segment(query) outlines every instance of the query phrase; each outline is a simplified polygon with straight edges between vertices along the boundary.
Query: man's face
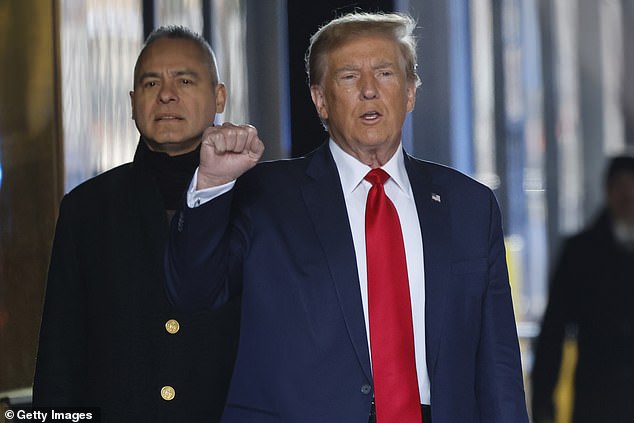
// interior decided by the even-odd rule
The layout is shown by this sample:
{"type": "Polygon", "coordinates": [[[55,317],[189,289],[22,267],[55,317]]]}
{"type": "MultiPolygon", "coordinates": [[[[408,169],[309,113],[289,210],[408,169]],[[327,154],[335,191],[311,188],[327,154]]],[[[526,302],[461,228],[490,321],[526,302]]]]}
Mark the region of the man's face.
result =
{"type": "Polygon", "coordinates": [[[134,84],[134,91],[130,92],[132,111],[132,116],[141,135],[151,150],[164,152],[170,155],[184,154],[195,149],[200,142],[203,131],[214,122],[215,114],[223,111],[225,102],[225,88],[221,83],[214,86],[206,57],[200,47],[193,40],[162,38],[157,40],[147,48],[138,64],[134,84]]]}
{"type": "Polygon", "coordinates": [[[404,61],[397,43],[390,38],[379,35],[363,35],[351,39],[332,51],[327,58],[324,79],[311,87],[311,94],[321,120],[327,120],[330,135],[342,149],[362,161],[367,154],[376,154],[389,159],[400,143],[402,126],[407,112],[414,108],[416,87],[415,82],[407,80],[404,61]]]}
{"type": "Polygon", "coordinates": [[[624,171],[615,176],[608,189],[608,205],[614,217],[621,223],[626,225],[630,228],[634,228],[634,172],[624,171]]]}

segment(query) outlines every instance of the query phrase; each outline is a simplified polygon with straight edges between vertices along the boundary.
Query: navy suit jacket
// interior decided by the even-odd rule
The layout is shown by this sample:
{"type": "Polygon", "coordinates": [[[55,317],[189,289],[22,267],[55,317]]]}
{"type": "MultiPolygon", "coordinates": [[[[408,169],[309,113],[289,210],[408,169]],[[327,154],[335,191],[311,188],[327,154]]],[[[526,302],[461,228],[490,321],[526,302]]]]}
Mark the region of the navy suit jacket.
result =
{"type": "MultiPolygon", "coordinates": [[[[261,163],[239,178],[233,190],[197,208],[183,210],[174,221],[166,258],[167,288],[173,301],[182,308],[191,309],[219,306],[236,294],[243,293],[240,343],[223,422],[367,423],[373,396],[372,375],[353,243],[338,173],[327,143],[305,158],[261,163]]],[[[527,421],[520,357],[507,272],[499,208],[491,190],[450,168],[421,161],[405,155],[405,163],[415,197],[424,245],[427,365],[431,384],[432,419],[434,423],[468,423],[472,422],[523,423],[527,421]]]]}

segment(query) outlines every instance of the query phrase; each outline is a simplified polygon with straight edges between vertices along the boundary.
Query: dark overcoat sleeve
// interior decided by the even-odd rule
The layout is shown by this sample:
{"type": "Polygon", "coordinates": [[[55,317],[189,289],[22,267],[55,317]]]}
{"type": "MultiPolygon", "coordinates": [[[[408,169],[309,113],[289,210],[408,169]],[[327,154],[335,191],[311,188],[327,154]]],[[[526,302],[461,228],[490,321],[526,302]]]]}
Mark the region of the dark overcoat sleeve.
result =
{"type": "Polygon", "coordinates": [[[535,348],[535,359],[531,375],[532,381],[532,408],[533,418],[536,423],[553,421],[555,412],[553,398],[554,390],[558,380],[562,357],[563,343],[567,328],[575,322],[574,293],[574,281],[578,279],[573,272],[580,267],[575,255],[574,239],[566,241],[559,258],[556,263],[550,283],[548,304],[542,321],[540,333],[535,348]]]}
{"type": "Polygon", "coordinates": [[[78,260],[78,253],[72,224],[74,211],[67,196],[61,204],[55,233],[48,274],[42,322],[40,334],[33,390],[33,402],[35,406],[45,406],[78,405],[74,399],[79,397],[78,393],[83,389],[82,378],[84,342],[87,338],[84,286],[78,260]]]}

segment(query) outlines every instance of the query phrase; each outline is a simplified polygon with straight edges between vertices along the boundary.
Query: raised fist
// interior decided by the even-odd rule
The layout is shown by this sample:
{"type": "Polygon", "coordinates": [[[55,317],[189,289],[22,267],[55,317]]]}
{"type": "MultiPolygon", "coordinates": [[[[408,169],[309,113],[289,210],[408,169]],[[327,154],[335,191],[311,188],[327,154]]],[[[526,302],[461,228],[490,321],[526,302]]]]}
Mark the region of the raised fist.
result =
{"type": "Polygon", "coordinates": [[[236,179],[256,164],[264,152],[264,144],[258,137],[256,128],[250,125],[236,125],[228,122],[222,125],[209,127],[203,133],[197,184],[196,190],[222,185],[236,179]]]}

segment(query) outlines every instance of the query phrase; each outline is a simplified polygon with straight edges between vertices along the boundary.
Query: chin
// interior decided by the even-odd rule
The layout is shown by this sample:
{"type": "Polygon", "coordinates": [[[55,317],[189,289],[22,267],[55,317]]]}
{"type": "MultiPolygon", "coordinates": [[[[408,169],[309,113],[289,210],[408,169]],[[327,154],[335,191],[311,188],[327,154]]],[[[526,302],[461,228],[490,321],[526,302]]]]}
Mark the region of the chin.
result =
{"type": "Polygon", "coordinates": [[[385,148],[389,148],[395,146],[398,142],[393,141],[387,137],[374,134],[369,134],[364,139],[364,144],[369,147],[385,148]]]}

